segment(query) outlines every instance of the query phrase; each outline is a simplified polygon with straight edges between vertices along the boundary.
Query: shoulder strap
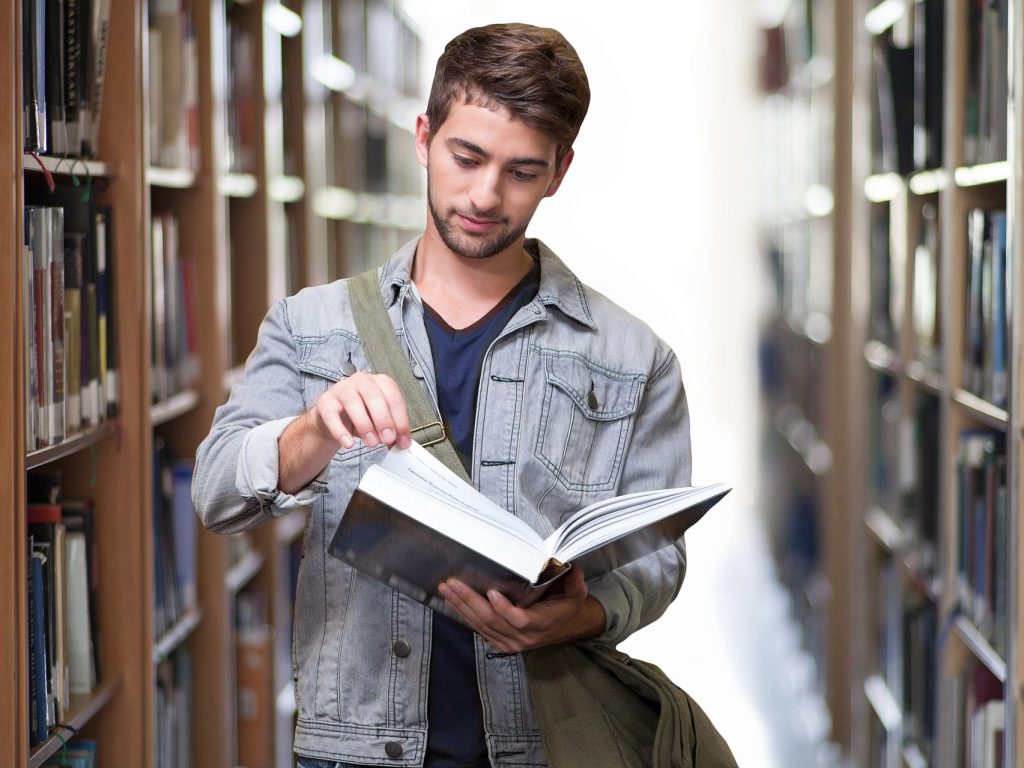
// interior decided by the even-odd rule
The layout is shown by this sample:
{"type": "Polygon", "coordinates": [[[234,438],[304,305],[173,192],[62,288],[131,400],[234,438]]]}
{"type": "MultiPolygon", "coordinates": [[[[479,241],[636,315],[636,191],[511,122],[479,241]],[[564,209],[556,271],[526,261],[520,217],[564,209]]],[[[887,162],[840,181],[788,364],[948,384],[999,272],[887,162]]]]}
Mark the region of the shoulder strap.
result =
{"type": "Polygon", "coordinates": [[[349,293],[352,311],[363,346],[374,372],[388,375],[396,382],[405,400],[414,438],[450,469],[469,483],[470,479],[454,447],[448,439],[440,419],[413,373],[407,356],[401,347],[381,296],[377,269],[370,269],[349,280],[349,293]]]}

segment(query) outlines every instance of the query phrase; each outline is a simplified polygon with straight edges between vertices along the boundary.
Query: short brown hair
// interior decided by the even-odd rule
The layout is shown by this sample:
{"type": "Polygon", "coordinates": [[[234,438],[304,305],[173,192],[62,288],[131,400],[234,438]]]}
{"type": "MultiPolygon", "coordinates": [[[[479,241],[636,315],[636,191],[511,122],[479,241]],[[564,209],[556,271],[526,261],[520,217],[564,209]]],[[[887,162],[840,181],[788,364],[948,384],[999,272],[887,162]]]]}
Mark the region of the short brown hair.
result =
{"type": "Polygon", "coordinates": [[[557,158],[559,163],[572,146],[589,107],[590,91],[586,74],[576,51],[557,30],[507,22],[469,29],[449,42],[437,63],[426,112],[433,136],[447,118],[452,102],[458,98],[490,107],[499,106],[508,110],[512,116],[550,135],[558,143],[557,158]]]}

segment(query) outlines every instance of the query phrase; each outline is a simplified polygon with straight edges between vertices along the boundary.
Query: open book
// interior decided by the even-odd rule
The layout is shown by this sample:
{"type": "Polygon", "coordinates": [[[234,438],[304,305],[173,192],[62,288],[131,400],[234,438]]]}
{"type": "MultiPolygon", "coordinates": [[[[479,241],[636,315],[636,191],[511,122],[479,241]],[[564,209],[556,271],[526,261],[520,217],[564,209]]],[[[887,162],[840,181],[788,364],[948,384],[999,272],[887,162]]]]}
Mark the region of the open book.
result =
{"type": "Polygon", "coordinates": [[[330,554],[436,610],[447,610],[436,586],[453,576],[482,593],[493,588],[521,607],[535,602],[570,567],[579,567],[590,580],[676,541],[731,489],[723,484],[633,493],[600,501],[576,512],[545,539],[520,519],[483,496],[415,442],[409,449],[392,448],[381,463],[370,467],[361,478],[329,548],[330,554]]]}

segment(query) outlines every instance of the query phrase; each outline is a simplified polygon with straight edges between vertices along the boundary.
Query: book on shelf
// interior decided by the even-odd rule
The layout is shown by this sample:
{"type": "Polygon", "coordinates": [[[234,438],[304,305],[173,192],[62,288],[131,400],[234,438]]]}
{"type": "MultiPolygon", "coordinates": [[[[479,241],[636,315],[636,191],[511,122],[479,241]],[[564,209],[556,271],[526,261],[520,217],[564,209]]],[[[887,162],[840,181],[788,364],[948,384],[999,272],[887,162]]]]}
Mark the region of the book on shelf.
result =
{"type": "Polygon", "coordinates": [[[33,538],[29,535],[28,581],[28,663],[30,744],[35,744],[46,740],[48,731],[47,703],[51,694],[47,686],[49,663],[47,655],[46,630],[46,619],[43,578],[45,555],[36,549],[33,538]]]}
{"type": "Polygon", "coordinates": [[[963,162],[968,165],[1005,160],[1007,155],[1008,61],[1008,0],[992,0],[988,2],[972,2],[965,4],[966,61],[965,59],[963,162]]]}
{"type": "Polygon", "coordinates": [[[172,655],[158,664],[156,670],[155,723],[155,746],[154,765],[163,768],[174,768],[190,765],[192,750],[191,712],[192,708],[192,674],[191,655],[187,646],[180,646],[172,655]]]}
{"type": "Polygon", "coordinates": [[[256,148],[257,115],[256,88],[256,42],[244,25],[244,19],[240,17],[248,11],[237,4],[229,4],[226,14],[226,46],[228,81],[227,88],[227,166],[231,171],[250,172],[254,168],[256,148]]]}
{"type": "Polygon", "coordinates": [[[93,427],[116,413],[116,376],[117,356],[102,352],[116,349],[112,304],[109,300],[109,275],[105,275],[112,261],[111,237],[105,226],[109,209],[96,209],[78,190],[60,187],[45,198],[47,204],[30,204],[25,207],[24,274],[24,306],[26,442],[27,451],[54,445],[88,427],[93,427]],[[106,391],[113,392],[113,399],[107,398],[106,391]]]}
{"type": "Polygon", "coordinates": [[[30,151],[45,151],[48,145],[47,134],[48,127],[47,114],[47,90],[45,66],[46,48],[46,0],[22,0],[22,81],[23,139],[24,149],[30,151]]]}
{"type": "Polygon", "coordinates": [[[999,433],[980,431],[964,431],[958,438],[956,471],[957,475],[956,534],[956,596],[963,613],[992,645],[997,654],[1003,657],[1006,651],[1007,582],[1008,576],[1007,467],[1004,436],[999,433]]]}
{"type": "Polygon", "coordinates": [[[914,171],[915,55],[913,46],[899,45],[889,34],[878,39],[874,45],[872,62],[874,77],[873,88],[874,123],[873,172],[894,172],[905,174],[914,171]]]}
{"type": "Polygon", "coordinates": [[[195,31],[191,20],[190,3],[182,0],[149,0],[149,25],[148,29],[149,61],[148,82],[150,86],[149,98],[150,160],[151,165],[198,170],[198,61],[195,31]]]}
{"type": "Polygon", "coordinates": [[[23,70],[24,149],[59,156],[95,157],[104,85],[111,7],[111,0],[22,0],[23,18],[22,62],[23,70]]]}
{"type": "Polygon", "coordinates": [[[914,3],[913,34],[914,66],[914,134],[913,138],[914,166],[916,170],[940,168],[943,164],[944,52],[945,46],[945,0],[918,0],[914,3]]]}
{"type": "Polygon", "coordinates": [[[66,708],[70,700],[70,684],[68,664],[67,607],[65,540],[66,530],[60,518],[60,506],[29,504],[27,509],[28,531],[33,543],[34,550],[43,556],[43,592],[44,598],[46,657],[49,663],[46,671],[48,686],[47,718],[49,727],[63,721],[66,708]]]}
{"type": "Polygon", "coordinates": [[[1006,212],[1002,210],[987,210],[976,208],[968,211],[966,302],[963,360],[963,387],[998,407],[1005,408],[1009,391],[1008,309],[1011,302],[1011,265],[1008,259],[1006,232],[1006,212]]]}
{"type": "Polygon", "coordinates": [[[157,436],[154,440],[153,471],[153,550],[154,572],[154,633],[158,636],[167,631],[178,619],[197,606],[197,554],[196,527],[198,518],[192,504],[190,490],[193,469],[191,463],[175,459],[162,439],[157,436]]]}
{"type": "Polygon", "coordinates": [[[365,471],[346,509],[329,549],[332,555],[434,609],[446,610],[444,601],[437,593],[438,584],[454,576],[480,592],[496,588],[514,603],[526,606],[537,600],[572,567],[581,568],[586,578],[595,578],[676,541],[730,490],[725,484],[637,492],[608,499],[589,505],[572,515],[545,539],[526,523],[480,494],[415,442],[406,450],[392,448],[382,462],[365,471]]]}
{"type": "Polygon", "coordinates": [[[913,253],[912,309],[913,349],[914,358],[925,366],[929,371],[941,371],[942,359],[940,280],[941,265],[938,208],[935,203],[927,202],[921,206],[918,218],[918,240],[913,253]]]}
{"type": "Polygon", "coordinates": [[[958,676],[961,681],[958,692],[962,701],[961,720],[959,724],[961,748],[958,764],[981,768],[1001,768],[1004,764],[1004,737],[1005,709],[1003,685],[982,664],[976,664],[958,676]]]}
{"type": "Polygon", "coordinates": [[[905,736],[920,747],[926,757],[935,753],[936,745],[937,688],[938,606],[929,599],[918,596],[908,601],[904,609],[903,642],[903,682],[902,686],[905,736]]]}
{"type": "Polygon", "coordinates": [[[152,373],[151,377],[152,401],[159,402],[193,385],[199,376],[199,352],[198,348],[196,282],[191,262],[180,252],[180,230],[178,218],[168,213],[154,215],[151,231],[151,330],[152,336],[151,357],[152,373]]]}

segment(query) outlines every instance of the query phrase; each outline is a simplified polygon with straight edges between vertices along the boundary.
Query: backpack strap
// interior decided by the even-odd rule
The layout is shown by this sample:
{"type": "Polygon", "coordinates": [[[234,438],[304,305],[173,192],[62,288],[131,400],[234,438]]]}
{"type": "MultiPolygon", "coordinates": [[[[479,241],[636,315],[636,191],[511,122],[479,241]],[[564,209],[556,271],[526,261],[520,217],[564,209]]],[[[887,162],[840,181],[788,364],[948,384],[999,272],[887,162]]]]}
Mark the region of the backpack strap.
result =
{"type": "Polygon", "coordinates": [[[396,382],[405,400],[414,439],[430,451],[446,466],[465,480],[471,483],[469,476],[450,440],[434,407],[429,401],[422,386],[414,375],[407,355],[401,347],[382,298],[377,268],[360,273],[349,281],[349,294],[351,307],[362,344],[372,368],[376,373],[388,375],[396,382]]]}

